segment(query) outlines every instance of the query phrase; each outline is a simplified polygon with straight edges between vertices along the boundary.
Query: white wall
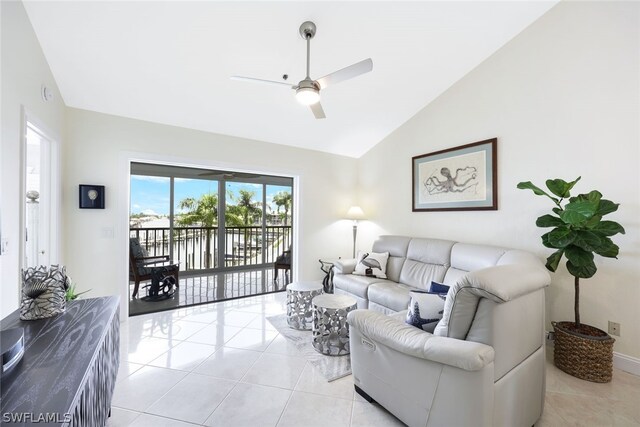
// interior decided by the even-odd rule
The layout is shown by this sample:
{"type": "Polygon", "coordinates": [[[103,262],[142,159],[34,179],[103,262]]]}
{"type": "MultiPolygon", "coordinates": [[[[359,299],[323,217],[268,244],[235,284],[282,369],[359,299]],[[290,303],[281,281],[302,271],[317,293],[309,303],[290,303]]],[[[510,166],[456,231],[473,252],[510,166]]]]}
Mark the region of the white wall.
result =
{"type": "MultiPolygon", "coordinates": [[[[594,278],[581,281],[581,321],[606,330],[608,319],[621,323],[621,333],[613,350],[640,358],[640,132],[639,3],[562,2],[434,101],[359,160],[359,178],[362,207],[372,219],[363,235],[361,247],[367,247],[376,234],[387,233],[432,237],[526,249],[545,257],[551,253],[541,245],[539,237],[544,231],[535,227],[535,219],[550,209],[549,203],[531,193],[516,189],[517,182],[530,180],[542,186],[547,178],[573,179],[580,175],[584,177],[575,190],[582,192],[598,189],[608,198],[621,204],[620,210],[609,216],[625,226],[627,234],[613,239],[622,249],[618,260],[597,258],[598,272],[594,278]],[[499,211],[411,213],[411,156],[486,139],[498,137],[499,211]]],[[[547,293],[547,320],[573,320],[573,288],[571,278],[564,268],[553,276],[553,282],[547,293]]]]}
{"type": "Polygon", "coordinates": [[[18,307],[19,295],[19,273],[20,213],[25,197],[20,194],[22,107],[26,108],[31,118],[35,118],[42,124],[56,137],[60,138],[63,133],[65,107],[34,32],[21,2],[15,1],[1,1],[0,5],[1,11],[1,109],[1,138],[0,198],[2,238],[8,240],[8,251],[0,257],[0,319],[18,307]],[[45,84],[54,92],[54,100],[45,103],[40,96],[41,84],[45,84]]]}
{"type": "Polygon", "coordinates": [[[307,150],[197,131],[69,108],[67,112],[66,142],[63,157],[63,182],[65,197],[63,216],[65,223],[64,254],[69,273],[80,289],[92,289],[90,296],[117,294],[126,286],[128,238],[128,203],[127,158],[170,161],[185,164],[262,171],[299,177],[300,210],[297,214],[299,229],[298,246],[294,251],[300,256],[298,276],[305,279],[322,278],[318,261],[320,257],[349,256],[351,251],[351,224],[341,219],[353,200],[357,177],[356,159],[307,150]],[[77,205],[78,184],[100,184],[106,186],[106,210],[80,210],[77,205]],[[115,239],[102,237],[104,228],[115,230],[115,239]]]}

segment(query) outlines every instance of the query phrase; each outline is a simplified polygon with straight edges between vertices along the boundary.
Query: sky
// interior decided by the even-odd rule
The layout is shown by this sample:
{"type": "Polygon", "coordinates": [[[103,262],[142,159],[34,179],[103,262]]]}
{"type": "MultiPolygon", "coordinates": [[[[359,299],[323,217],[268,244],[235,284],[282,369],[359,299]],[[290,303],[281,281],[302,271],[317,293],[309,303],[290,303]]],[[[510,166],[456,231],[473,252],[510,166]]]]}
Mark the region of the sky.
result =
{"type": "MultiPolygon", "coordinates": [[[[170,204],[170,182],[169,178],[149,176],[131,175],[131,214],[142,213],[152,215],[168,215],[170,204]]],[[[218,181],[175,178],[174,200],[176,205],[175,212],[179,214],[178,203],[188,197],[199,198],[201,194],[212,193],[217,194],[218,181]]],[[[262,184],[227,182],[227,198],[230,192],[238,196],[240,189],[255,192],[254,201],[262,201],[262,184]]],[[[286,191],[291,192],[291,187],[267,185],[267,205],[272,207],[272,212],[276,212],[276,206],[272,202],[273,196],[280,191],[286,191]]]]}

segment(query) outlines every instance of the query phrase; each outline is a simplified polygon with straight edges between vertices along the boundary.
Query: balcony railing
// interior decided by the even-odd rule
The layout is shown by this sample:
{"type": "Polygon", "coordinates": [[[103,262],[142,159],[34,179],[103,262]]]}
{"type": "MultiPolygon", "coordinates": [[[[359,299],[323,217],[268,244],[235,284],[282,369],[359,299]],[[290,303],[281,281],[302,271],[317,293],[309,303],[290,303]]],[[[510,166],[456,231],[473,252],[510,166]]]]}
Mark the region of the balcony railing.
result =
{"type": "MultiPolygon", "coordinates": [[[[135,237],[139,239],[141,245],[153,256],[170,255],[175,263],[179,263],[181,271],[206,270],[221,267],[219,260],[220,249],[218,235],[219,231],[218,227],[173,227],[173,241],[171,237],[171,229],[166,226],[156,228],[130,228],[130,237],[135,237]]],[[[290,247],[292,240],[291,226],[266,226],[263,239],[263,228],[259,226],[244,226],[240,227],[225,227],[224,244],[223,251],[224,267],[245,266],[252,266],[273,263],[282,252],[290,247]]]]}

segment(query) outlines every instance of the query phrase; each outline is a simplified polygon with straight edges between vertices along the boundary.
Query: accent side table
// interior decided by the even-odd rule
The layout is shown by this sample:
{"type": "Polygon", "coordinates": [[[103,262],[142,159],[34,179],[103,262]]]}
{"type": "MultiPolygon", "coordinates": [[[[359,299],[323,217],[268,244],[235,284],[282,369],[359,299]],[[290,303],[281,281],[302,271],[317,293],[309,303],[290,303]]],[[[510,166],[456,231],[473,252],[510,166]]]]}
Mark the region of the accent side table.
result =
{"type": "Polygon", "coordinates": [[[349,336],[349,328],[347,322],[347,314],[351,311],[357,309],[357,302],[354,298],[344,295],[324,294],[314,298],[312,302],[313,310],[312,343],[314,348],[320,353],[331,356],[335,356],[346,355],[350,353],[349,336]]]}
{"type": "Polygon", "coordinates": [[[323,293],[323,286],[321,282],[317,281],[297,281],[286,286],[287,296],[287,323],[291,328],[299,330],[310,330],[312,319],[312,302],[313,298],[323,293]]]}

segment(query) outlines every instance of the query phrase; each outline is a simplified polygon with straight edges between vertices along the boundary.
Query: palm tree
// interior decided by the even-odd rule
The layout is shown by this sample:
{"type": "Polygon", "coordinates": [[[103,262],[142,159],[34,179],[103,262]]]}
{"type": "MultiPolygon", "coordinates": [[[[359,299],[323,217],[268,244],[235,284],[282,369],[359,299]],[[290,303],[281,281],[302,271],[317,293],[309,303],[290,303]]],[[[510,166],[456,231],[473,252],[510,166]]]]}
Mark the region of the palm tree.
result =
{"type": "Polygon", "coordinates": [[[176,219],[176,223],[180,226],[184,226],[199,225],[205,227],[211,227],[217,224],[218,208],[218,195],[209,193],[207,194],[203,194],[198,200],[191,197],[181,200],[178,205],[180,210],[186,210],[186,212],[181,213],[176,219]]]}
{"type": "Polygon", "coordinates": [[[284,225],[288,225],[287,224],[288,213],[291,207],[292,201],[292,196],[290,192],[281,191],[275,194],[273,198],[273,202],[277,207],[277,212],[279,213],[282,206],[284,209],[284,225]]]}
{"type": "Polygon", "coordinates": [[[255,223],[259,223],[262,217],[262,212],[261,203],[253,201],[253,197],[255,196],[255,192],[241,189],[237,198],[233,193],[229,192],[229,198],[233,201],[237,201],[235,204],[227,206],[225,217],[226,226],[243,227],[244,241],[245,248],[244,251],[246,263],[247,251],[250,247],[250,226],[255,223]]]}
{"type": "Polygon", "coordinates": [[[205,253],[205,267],[210,268],[211,231],[217,223],[218,211],[218,198],[217,194],[208,193],[202,195],[198,200],[190,197],[180,201],[178,205],[181,210],[186,210],[175,219],[178,226],[185,227],[196,225],[206,228],[205,253]]]}
{"type": "MultiPolygon", "coordinates": [[[[226,220],[227,225],[238,226],[249,226],[260,221],[262,214],[261,203],[253,201],[253,197],[255,196],[255,192],[244,190],[239,190],[239,196],[236,204],[227,207],[226,220]]],[[[235,200],[236,198],[231,192],[229,195],[231,200],[235,200]]]]}

